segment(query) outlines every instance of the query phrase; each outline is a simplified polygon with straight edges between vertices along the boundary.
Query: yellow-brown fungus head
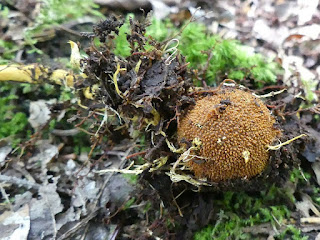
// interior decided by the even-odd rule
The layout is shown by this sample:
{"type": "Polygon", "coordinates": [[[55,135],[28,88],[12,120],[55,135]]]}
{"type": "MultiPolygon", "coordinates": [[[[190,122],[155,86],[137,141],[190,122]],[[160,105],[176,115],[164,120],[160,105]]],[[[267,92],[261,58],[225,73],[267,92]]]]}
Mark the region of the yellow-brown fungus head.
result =
{"type": "Polygon", "coordinates": [[[223,88],[218,90],[211,96],[207,96],[197,100],[195,106],[184,115],[179,123],[178,130],[178,139],[181,144],[187,147],[194,139],[198,138],[202,144],[197,151],[191,151],[188,157],[187,165],[194,173],[197,178],[206,178],[211,181],[216,182],[240,178],[250,178],[257,175],[263,171],[269,162],[269,154],[267,146],[272,144],[281,134],[280,130],[274,127],[275,119],[262,101],[250,93],[239,89],[231,88],[223,88]]]}

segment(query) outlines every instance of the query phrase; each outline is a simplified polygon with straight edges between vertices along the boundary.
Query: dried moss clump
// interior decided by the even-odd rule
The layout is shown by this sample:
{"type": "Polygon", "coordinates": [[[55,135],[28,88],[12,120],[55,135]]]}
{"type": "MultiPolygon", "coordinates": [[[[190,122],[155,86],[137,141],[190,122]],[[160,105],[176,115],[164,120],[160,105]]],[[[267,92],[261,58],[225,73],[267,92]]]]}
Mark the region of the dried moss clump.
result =
{"type": "Polygon", "coordinates": [[[262,101],[250,93],[239,89],[231,88],[223,88],[216,91],[213,95],[197,99],[195,106],[186,113],[182,118],[179,124],[178,131],[178,140],[182,145],[187,146],[197,137],[201,143],[199,150],[190,152],[187,164],[194,173],[197,178],[206,178],[211,181],[216,182],[239,178],[250,178],[257,175],[263,171],[269,162],[269,153],[266,146],[271,145],[281,134],[281,131],[275,127],[275,119],[262,101]]]}

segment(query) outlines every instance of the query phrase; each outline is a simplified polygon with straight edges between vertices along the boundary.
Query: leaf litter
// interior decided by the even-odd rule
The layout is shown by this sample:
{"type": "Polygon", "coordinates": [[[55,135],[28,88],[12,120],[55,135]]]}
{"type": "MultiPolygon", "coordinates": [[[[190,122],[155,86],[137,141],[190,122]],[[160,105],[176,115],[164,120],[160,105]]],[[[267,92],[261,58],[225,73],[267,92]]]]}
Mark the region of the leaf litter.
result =
{"type": "MultiPolygon", "coordinates": [[[[130,31],[127,37],[131,47],[131,55],[126,58],[119,58],[111,52],[106,40],[117,35],[117,29],[123,22],[112,16],[108,21],[97,24],[92,34],[87,38],[100,37],[103,46],[98,49],[93,43],[87,50],[88,57],[82,63],[88,79],[78,82],[76,87],[79,91],[88,86],[98,102],[89,101],[82,96],[81,103],[88,108],[88,112],[75,114],[74,119],[89,119],[84,114],[92,113],[101,120],[95,122],[91,121],[92,135],[92,143],[102,149],[96,156],[100,159],[108,159],[113,169],[120,169],[128,166],[127,159],[137,164],[137,156],[143,156],[149,164],[143,172],[141,184],[133,186],[130,181],[117,174],[111,173],[99,175],[94,172],[105,168],[110,169],[110,165],[103,161],[91,164],[86,159],[82,162],[67,159],[67,163],[61,161],[62,154],[69,153],[53,140],[42,142],[38,141],[39,136],[35,135],[29,145],[25,146],[28,157],[17,158],[8,152],[8,147],[3,150],[3,159],[9,159],[13,162],[12,169],[6,169],[1,176],[6,189],[10,189],[10,196],[15,196],[14,209],[9,213],[22,215],[27,219],[23,235],[28,233],[28,239],[64,239],[82,235],[90,239],[114,238],[120,234],[124,238],[133,238],[138,236],[142,239],[155,237],[169,238],[171,233],[164,221],[175,223],[188,229],[175,232],[175,238],[189,238],[195,231],[216,219],[218,209],[212,207],[213,203],[219,196],[209,193],[194,194],[188,190],[189,186],[185,185],[175,186],[165,175],[149,172],[149,168],[157,168],[153,159],[160,159],[168,150],[165,138],[173,139],[177,119],[187,106],[193,103],[193,98],[186,94],[192,86],[184,57],[167,52],[166,43],[160,44],[144,36],[146,27],[151,23],[147,18],[141,21],[130,20],[130,31]],[[140,131],[145,131],[149,145],[145,150],[133,145],[139,144],[140,131]],[[152,207],[147,220],[145,219],[144,210],[147,205],[152,207]],[[108,150],[114,151],[117,147],[121,149],[116,155],[108,154],[108,150]],[[124,149],[134,149],[136,155],[132,157],[124,149]],[[24,190],[23,195],[13,188],[17,186],[24,190]],[[109,135],[108,143],[103,143],[103,136],[109,135]],[[122,120],[129,129],[118,126],[122,120]],[[182,207],[183,219],[176,211],[182,207]],[[136,198],[134,204],[129,204],[132,197],[136,198]],[[146,50],[145,45],[150,45],[152,50],[146,50]],[[144,220],[137,225],[137,219],[144,220]]],[[[318,103],[319,89],[317,62],[319,51],[309,44],[319,39],[317,25],[307,24],[320,14],[313,6],[297,0],[297,4],[266,1],[255,2],[251,4],[247,1],[236,3],[227,0],[213,20],[219,24],[215,29],[220,34],[233,34],[244,42],[269,55],[278,55],[279,61],[285,72],[284,84],[288,87],[288,91],[271,99],[269,103],[276,115],[283,120],[282,124],[291,138],[302,132],[306,132],[308,136],[307,140],[300,140],[292,147],[283,149],[274,155],[287,156],[288,161],[302,161],[302,167],[309,161],[318,179],[319,172],[317,144],[319,140],[317,122],[311,117],[320,112],[311,105],[301,109],[302,97],[313,103],[318,103]],[[232,14],[227,18],[218,16],[226,12],[227,8],[234,9],[240,14],[232,14]],[[245,31],[239,31],[239,22],[244,26],[245,31]],[[288,149],[293,155],[287,155],[288,149]],[[302,121],[297,121],[296,114],[302,121]]],[[[307,195],[301,194],[302,201],[296,201],[296,209],[302,213],[304,218],[308,218],[310,210],[317,216],[317,206],[307,195]]],[[[243,229],[254,234],[265,234],[269,231],[269,236],[276,236],[281,229],[275,230],[272,225],[243,229]]],[[[279,168],[284,171],[288,162],[277,162],[269,169],[269,173],[279,168]]],[[[47,120],[40,119],[38,126],[46,124],[47,120]]],[[[209,7],[205,5],[203,11],[211,11],[209,7]]],[[[174,154],[170,153],[168,159],[174,158],[174,154]]],[[[302,186],[301,191],[306,190],[307,186],[302,186]]]]}

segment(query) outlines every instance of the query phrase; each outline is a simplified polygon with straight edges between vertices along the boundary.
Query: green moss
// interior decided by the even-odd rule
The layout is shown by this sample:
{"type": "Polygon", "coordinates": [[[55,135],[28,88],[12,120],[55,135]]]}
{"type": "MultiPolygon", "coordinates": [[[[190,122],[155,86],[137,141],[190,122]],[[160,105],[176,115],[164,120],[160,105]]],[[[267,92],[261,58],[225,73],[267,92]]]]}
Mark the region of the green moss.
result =
{"type": "MultiPolygon", "coordinates": [[[[190,62],[190,67],[197,69],[201,65],[206,64],[208,57],[204,52],[205,51],[212,50],[217,42],[218,38],[217,36],[211,36],[205,33],[205,26],[197,23],[191,23],[182,31],[180,38],[180,43],[179,48],[181,52],[186,58],[187,61],[190,62]]],[[[220,49],[217,58],[221,58],[221,54],[223,49],[220,49]]],[[[220,65],[223,62],[219,62],[220,65]]]]}
{"type": "Polygon", "coordinates": [[[8,64],[9,62],[9,60],[13,59],[15,57],[15,53],[18,49],[18,46],[13,43],[14,42],[9,41],[5,41],[0,39],[0,53],[3,53],[0,55],[2,55],[0,59],[0,64],[8,64]]]}
{"type": "MultiPolygon", "coordinates": [[[[161,21],[153,19],[151,24],[147,29],[146,35],[150,40],[154,39],[158,41],[163,41],[175,36],[179,40],[179,44],[178,48],[185,57],[191,69],[196,69],[200,70],[208,67],[204,76],[200,76],[206,80],[207,84],[213,86],[226,78],[228,78],[240,81],[245,79],[252,80],[258,88],[266,84],[271,84],[276,82],[277,74],[281,74],[280,68],[277,64],[266,59],[260,54],[249,53],[246,46],[241,45],[238,41],[232,40],[224,40],[217,35],[207,33],[206,26],[200,23],[193,22],[188,24],[184,29],[178,29],[168,20],[161,21]]],[[[126,57],[130,55],[130,50],[129,45],[126,39],[126,35],[129,31],[129,17],[127,17],[124,25],[120,28],[119,35],[115,39],[115,53],[121,56],[126,57]]],[[[149,49],[147,45],[145,49],[149,49]]]]}
{"type": "Polygon", "coordinates": [[[194,239],[198,240],[207,239],[254,239],[248,232],[244,232],[243,228],[261,224],[264,223],[270,223],[275,228],[279,228],[279,224],[284,223],[286,219],[289,219],[291,215],[291,211],[288,206],[293,203],[295,197],[289,197],[286,191],[273,186],[268,191],[264,191],[257,195],[252,196],[247,193],[243,192],[236,193],[232,192],[227,192],[223,194],[223,199],[215,201],[215,207],[221,210],[220,211],[214,224],[207,227],[195,234],[194,239]]]}
{"type": "MultiPolygon", "coordinates": [[[[243,192],[224,192],[222,199],[216,200],[214,204],[216,209],[220,209],[215,221],[210,225],[195,234],[193,238],[197,240],[212,239],[255,239],[253,235],[243,231],[243,229],[265,223],[270,223],[274,229],[278,229],[279,233],[274,239],[309,239],[302,234],[301,230],[293,225],[289,224],[292,213],[295,209],[295,204],[296,200],[293,194],[292,187],[284,188],[280,188],[273,186],[269,188],[269,189],[253,195],[243,192]]],[[[301,188],[301,185],[305,186],[310,184],[311,175],[309,173],[297,168],[291,172],[290,180],[297,188],[301,188]]],[[[310,196],[315,203],[319,204],[320,200],[319,196],[320,188],[314,187],[310,196]]]]}
{"type": "Polygon", "coordinates": [[[129,208],[135,203],[136,199],[137,198],[133,197],[129,199],[124,205],[123,210],[125,210],[129,208]]]}
{"type": "Polygon", "coordinates": [[[310,173],[306,172],[303,172],[300,168],[296,168],[294,169],[293,169],[290,175],[290,181],[293,183],[298,183],[300,181],[309,181],[311,177],[310,173]]]}
{"type": "MultiPolygon", "coordinates": [[[[81,0],[43,0],[41,6],[40,12],[35,19],[23,33],[24,41],[25,45],[29,45],[33,48],[27,52],[29,53],[36,52],[40,54],[43,52],[41,50],[36,48],[35,45],[38,41],[35,36],[40,33],[42,34],[45,30],[53,28],[71,20],[78,19],[84,16],[92,16],[102,18],[105,16],[98,11],[98,5],[92,0],[85,1],[81,0]]],[[[4,47],[6,51],[2,58],[7,59],[12,59],[15,52],[20,49],[14,43],[6,41],[0,41],[0,48],[4,47]]],[[[8,19],[9,9],[3,6],[0,3],[0,19],[8,19]]],[[[0,64],[7,63],[0,59],[0,64]]],[[[23,47],[25,46],[21,45],[23,47]]]]}
{"type": "Polygon", "coordinates": [[[309,103],[315,101],[317,101],[317,96],[314,92],[316,89],[317,83],[318,85],[318,80],[314,80],[310,79],[306,80],[307,79],[301,79],[301,81],[305,91],[305,98],[309,103]]]}
{"type": "MultiPolygon", "coordinates": [[[[15,52],[19,49],[17,45],[12,41],[6,41],[2,39],[0,39],[0,64],[8,64],[10,60],[12,60],[15,56],[15,52]]],[[[4,6],[1,3],[0,5],[0,21],[9,21],[9,8],[4,6]]]]}
{"type": "Polygon", "coordinates": [[[150,36],[160,42],[166,40],[169,36],[173,36],[173,34],[177,33],[177,30],[170,21],[169,19],[160,20],[153,18],[149,27],[147,27],[147,31],[146,35],[150,36]]]}
{"type": "Polygon", "coordinates": [[[5,6],[2,4],[0,4],[0,18],[8,18],[9,14],[9,8],[5,6]]]}
{"type": "Polygon", "coordinates": [[[314,202],[315,203],[318,205],[320,205],[320,188],[315,186],[313,188],[313,193],[311,197],[312,197],[312,199],[314,202]]]}
{"type": "Polygon", "coordinates": [[[143,212],[145,215],[151,208],[152,210],[152,205],[150,201],[147,201],[144,207],[143,212]]]}
{"type": "MultiPolygon", "coordinates": [[[[129,35],[130,31],[129,19],[134,17],[134,15],[132,14],[128,14],[126,18],[123,25],[119,28],[119,32],[117,36],[116,35],[114,41],[115,47],[114,52],[115,54],[123,57],[127,57],[130,56],[130,46],[127,40],[127,35],[128,33],[129,35]]],[[[100,44],[99,40],[97,43],[100,44]]]]}
{"type": "MultiPolygon", "coordinates": [[[[174,28],[172,24],[168,19],[163,21],[155,19],[152,19],[152,23],[151,24],[147,29],[146,35],[150,40],[154,39],[160,42],[165,40],[170,34],[170,32],[173,33],[178,31],[174,28]]],[[[116,36],[114,41],[115,45],[115,48],[114,53],[123,57],[127,57],[130,56],[130,46],[128,42],[127,41],[127,33],[130,33],[130,29],[129,20],[130,18],[134,18],[134,14],[129,14],[126,18],[126,19],[123,25],[119,28],[119,32],[118,36],[116,36]]],[[[148,50],[150,50],[150,46],[147,44],[148,45],[144,47],[148,50]]]]}
{"type": "Polygon", "coordinates": [[[301,240],[307,240],[309,239],[308,236],[301,236],[301,230],[297,228],[293,225],[288,225],[285,231],[284,231],[279,235],[277,239],[284,239],[301,240]],[[290,236],[290,238],[287,237],[290,236]]]}
{"type": "Polygon", "coordinates": [[[92,0],[85,1],[81,0],[45,0],[40,11],[39,15],[36,17],[34,25],[27,30],[27,34],[34,34],[39,32],[43,30],[63,23],[75,19],[77,19],[86,15],[102,17],[104,16],[98,10],[98,5],[92,0]]]}
{"type": "MultiPolygon", "coordinates": [[[[238,215],[231,213],[228,214],[222,211],[220,211],[218,219],[214,226],[210,226],[195,234],[194,239],[197,240],[211,240],[213,239],[218,240],[233,239],[237,240],[244,239],[262,239],[260,238],[256,238],[248,233],[242,231],[243,227],[253,226],[255,222],[256,223],[262,223],[264,222],[252,216],[247,220],[240,218],[238,215]],[[250,222],[248,225],[248,221],[250,222]]],[[[301,230],[292,225],[287,225],[285,230],[280,233],[276,236],[276,239],[285,239],[302,240],[306,240],[309,238],[306,236],[301,236],[301,230]]],[[[270,212],[265,210],[262,211],[266,211],[268,217],[270,215],[275,218],[277,217],[271,215],[280,211],[278,210],[270,212]]],[[[282,221],[278,219],[281,224],[282,221]]]]}
{"type": "Polygon", "coordinates": [[[129,183],[133,184],[132,185],[136,184],[138,180],[138,176],[134,174],[122,174],[123,177],[129,181],[129,183]]]}
{"type": "Polygon", "coordinates": [[[19,98],[16,94],[16,88],[7,83],[2,83],[0,86],[0,96],[1,94],[0,103],[0,139],[5,138],[11,136],[12,140],[12,145],[14,146],[18,144],[24,136],[28,134],[26,130],[28,123],[26,115],[11,102],[19,98]]]}
{"type": "Polygon", "coordinates": [[[279,66],[274,62],[269,62],[259,54],[248,53],[247,48],[234,40],[224,40],[216,35],[208,34],[204,25],[197,23],[190,23],[184,30],[181,35],[179,48],[184,56],[186,56],[187,60],[192,68],[199,69],[204,68],[207,64],[209,58],[210,58],[208,68],[204,77],[209,85],[213,85],[217,82],[221,82],[223,79],[228,78],[236,80],[253,79],[259,88],[266,83],[274,83],[276,80],[276,74],[281,72],[279,66]]]}

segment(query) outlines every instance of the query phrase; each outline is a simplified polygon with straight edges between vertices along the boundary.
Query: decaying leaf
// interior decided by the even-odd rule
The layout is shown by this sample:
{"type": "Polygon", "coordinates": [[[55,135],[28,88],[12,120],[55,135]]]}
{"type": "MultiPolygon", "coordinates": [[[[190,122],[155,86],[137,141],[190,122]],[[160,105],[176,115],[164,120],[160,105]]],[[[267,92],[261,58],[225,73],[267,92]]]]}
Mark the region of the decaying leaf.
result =
{"type": "Polygon", "coordinates": [[[57,191],[57,179],[53,179],[54,183],[51,183],[40,187],[39,192],[39,198],[35,199],[34,197],[29,204],[30,209],[30,213],[31,225],[30,232],[28,238],[31,239],[54,239],[57,233],[55,215],[59,213],[63,210],[63,206],[61,203],[61,199],[59,195],[56,191],[57,191]]]}
{"type": "Polygon", "coordinates": [[[316,176],[317,182],[320,187],[320,162],[318,161],[312,163],[312,168],[316,176]]]}
{"type": "Polygon", "coordinates": [[[96,181],[91,180],[87,178],[82,179],[84,180],[79,181],[79,182],[76,187],[75,186],[74,193],[75,193],[72,200],[72,205],[75,207],[82,207],[82,208],[85,213],[86,209],[87,201],[91,201],[95,200],[98,194],[99,188],[97,188],[96,183],[96,181]]]}
{"type": "Polygon", "coordinates": [[[46,124],[50,118],[51,111],[50,110],[48,106],[49,102],[42,100],[37,100],[39,101],[31,102],[30,105],[29,109],[30,115],[28,120],[32,127],[34,128],[38,128],[46,124]]]}
{"type": "Polygon", "coordinates": [[[253,30],[257,35],[257,38],[261,39],[273,45],[274,47],[279,48],[283,42],[289,34],[289,31],[287,27],[281,26],[277,28],[273,28],[269,26],[267,21],[264,19],[259,19],[254,23],[253,30]]]}
{"type": "Polygon", "coordinates": [[[312,200],[309,195],[303,194],[302,197],[302,201],[299,201],[295,204],[297,209],[301,212],[302,216],[306,217],[310,217],[310,211],[317,216],[320,217],[320,213],[316,206],[314,204],[312,200]]]}
{"type": "Polygon", "coordinates": [[[26,204],[15,212],[11,211],[3,213],[0,216],[0,237],[1,239],[10,240],[18,240],[16,239],[24,240],[29,239],[28,236],[30,227],[30,223],[29,206],[26,204]]]}
{"type": "Polygon", "coordinates": [[[13,149],[9,146],[2,146],[4,147],[0,147],[0,164],[2,167],[5,163],[5,160],[7,156],[12,150],[13,149]]]}
{"type": "MultiPolygon", "coordinates": [[[[165,140],[174,143],[179,118],[194,104],[194,95],[198,89],[193,86],[185,58],[177,52],[179,41],[175,39],[176,47],[170,48],[170,41],[160,43],[144,33],[151,22],[151,17],[144,18],[139,22],[132,18],[128,22],[127,40],[130,46],[128,57],[115,55],[113,39],[119,35],[119,28],[124,22],[118,17],[111,17],[95,25],[93,32],[87,35],[91,44],[86,51],[88,56],[81,60],[87,77],[79,79],[74,75],[71,82],[79,95],[76,115],[71,119],[82,121],[73,129],[90,134],[92,142],[91,151],[85,154],[85,160],[73,148],[75,143],[70,135],[54,135],[52,141],[33,141],[37,136],[27,145],[23,157],[10,162],[1,180],[8,183],[10,195],[28,189],[24,194],[14,195],[13,211],[18,212],[20,207],[30,207],[31,228],[28,239],[60,239],[80,237],[91,239],[111,239],[125,237],[134,239],[144,233],[142,237],[155,238],[172,235],[168,228],[177,223],[182,230],[176,235],[187,240],[198,229],[215,220],[217,215],[216,203],[226,196],[224,192],[219,192],[219,196],[189,192],[187,186],[172,183],[168,177],[162,173],[170,168],[178,156],[169,150],[165,140]],[[140,161],[145,161],[147,167],[141,170],[142,180],[147,182],[142,189],[139,181],[134,185],[120,175],[112,173],[97,175],[98,171],[111,165],[120,169],[125,166],[128,171],[140,161]],[[112,159],[109,153],[118,151],[119,144],[129,141],[135,143],[133,148],[124,150],[134,152],[129,159],[132,164],[125,165],[126,158],[112,159]],[[62,150],[54,144],[59,140],[68,146],[62,150]],[[164,163],[155,166],[156,160],[166,159],[164,163]],[[9,170],[16,162],[20,169],[9,170]],[[177,216],[177,207],[185,217],[177,216]],[[29,184],[30,177],[37,184],[29,184]],[[155,169],[160,171],[149,171],[151,167],[155,169]],[[58,153],[63,152],[63,159],[58,153]],[[137,185],[138,193],[134,193],[137,185]],[[17,175],[11,176],[12,171],[17,175]],[[39,196],[35,197],[38,190],[39,196]]],[[[278,76],[274,86],[261,86],[264,95],[269,88],[288,88],[289,96],[276,98],[272,91],[269,95],[272,99],[268,107],[275,112],[280,120],[293,135],[302,129],[302,124],[316,125],[311,112],[296,112],[303,96],[311,103],[317,102],[318,78],[316,71],[307,67],[317,65],[319,50],[316,46],[320,32],[318,24],[308,24],[320,11],[316,9],[309,10],[316,3],[258,1],[222,2],[218,1],[212,13],[208,14],[208,9],[197,10],[196,5],[188,6],[189,11],[201,20],[214,22],[209,28],[224,36],[232,35],[241,41],[252,43],[252,52],[262,51],[268,56],[279,56],[286,76],[278,76]],[[305,43],[298,54],[295,48],[300,42],[305,43]],[[301,123],[297,120],[299,116],[305,122],[301,123]],[[296,23],[309,25],[297,27],[296,23]]],[[[281,181],[286,179],[287,171],[296,160],[290,153],[298,151],[301,159],[311,163],[320,186],[319,143],[320,136],[310,130],[307,140],[303,139],[302,149],[284,148],[275,154],[278,160],[267,171],[265,181],[272,182],[269,173],[282,166],[285,170],[277,172],[281,181]]],[[[105,6],[121,6],[125,9],[136,8],[140,4],[154,8],[156,14],[164,16],[179,7],[176,1],[150,1],[117,1],[95,0],[105,6]]],[[[49,108],[50,102],[41,100],[31,103],[29,122],[37,132],[46,125],[52,116],[49,108]]],[[[319,213],[315,202],[304,194],[302,200],[296,203],[296,207],[303,217],[300,222],[319,221],[319,213]]],[[[272,239],[287,226],[276,229],[269,223],[241,229],[244,233],[267,236],[272,239]]],[[[11,150],[0,148],[0,164],[4,165],[6,158],[11,150]]],[[[10,27],[6,34],[21,40],[21,34],[10,27]]],[[[250,190],[248,182],[245,178],[241,185],[250,190]]],[[[268,207],[274,208],[276,200],[270,200],[268,207]]],[[[182,24],[185,18],[174,21],[176,25],[182,24]]],[[[231,209],[238,204],[233,196],[231,209]]],[[[9,226],[6,230],[18,230],[15,225],[9,226]]],[[[293,196],[297,183],[288,195],[293,196]]],[[[184,8],[191,3],[186,0],[184,8]]],[[[240,210],[240,217],[246,216],[240,210]]]]}
{"type": "Polygon", "coordinates": [[[17,194],[15,197],[15,201],[13,207],[14,210],[16,211],[20,208],[29,203],[32,199],[32,193],[29,191],[24,192],[26,193],[21,194],[17,194]]]}
{"type": "MultiPolygon", "coordinates": [[[[302,151],[302,156],[306,158],[309,162],[314,163],[313,166],[313,167],[317,177],[318,174],[316,173],[317,165],[319,164],[320,158],[320,148],[319,150],[320,142],[320,134],[319,132],[314,130],[315,129],[308,128],[307,131],[307,133],[309,137],[306,142],[305,145],[304,151],[302,151]]],[[[320,183],[319,180],[318,183],[320,183]]]]}
{"type": "Polygon", "coordinates": [[[77,221],[80,220],[81,214],[81,210],[79,209],[73,208],[75,207],[71,207],[63,213],[57,214],[56,219],[56,227],[58,232],[62,227],[63,227],[67,225],[68,223],[72,223],[77,221]]]}
{"type": "Polygon", "coordinates": [[[49,143],[49,141],[43,140],[44,141],[39,141],[37,144],[38,150],[39,152],[32,157],[28,159],[28,163],[27,168],[31,168],[35,169],[39,167],[40,165],[41,169],[41,178],[45,179],[47,178],[47,174],[46,174],[48,170],[47,168],[47,164],[56,157],[58,156],[59,152],[59,151],[58,147],[49,143]]]}

